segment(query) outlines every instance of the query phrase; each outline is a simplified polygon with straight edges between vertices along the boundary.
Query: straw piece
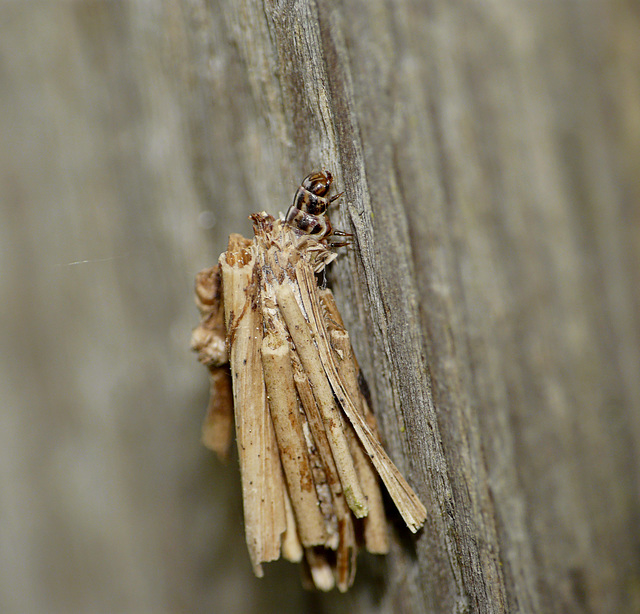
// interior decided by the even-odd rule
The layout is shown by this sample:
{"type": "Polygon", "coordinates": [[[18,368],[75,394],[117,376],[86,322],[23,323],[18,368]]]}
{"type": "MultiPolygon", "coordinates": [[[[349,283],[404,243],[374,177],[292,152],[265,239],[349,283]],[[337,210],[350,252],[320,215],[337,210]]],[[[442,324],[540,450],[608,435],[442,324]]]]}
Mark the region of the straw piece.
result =
{"type": "Polygon", "coordinates": [[[198,353],[198,360],[208,368],[210,377],[210,398],[202,429],[202,442],[210,449],[216,452],[219,458],[227,460],[231,442],[233,418],[233,402],[226,344],[226,332],[222,301],[222,284],[220,266],[217,265],[196,274],[196,303],[201,315],[201,323],[192,331],[191,348],[198,353]]]}
{"type": "Polygon", "coordinates": [[[305,262],[299,261],[296,267],[296,275],[304,308],[309,318],[308,326],[311,330],[307,332],[309,338],[313,334],[317,342],[318,360],[325,372],[336,399],[354,428],[360,440],[378,472],[401,515],[412,532],[418,531],[426,519],[426,509],[386,453],[351,399],[336,366],[328,339],[316,290],[317,286],[313,271],[305,262]]]}
{"type": "Polygon", "coordinates": [[[262,318],[259,308],[258,286],[254,277],[254,258],[247,246],[247,240],[239,235],[231,235],[228,250],[220,256],[223,282],[225,319],[229,342],[237,440],[241,469],[246,539],[255,575],[262,577],[261,563],[279,558],[281,535],[286,527],[284,496],[284,483],[275,436],[267,405],[260,350],[262,339],[262,318]]]}
{"type": "MultiPolygon", "coordinates": [[[[347,434],[357,473],[369,506],[369,514],[363,519],[365,544],[368,551],[377,554],[386,554],[389,550],[389,543],[385,512],[377,474],[374,467],[363,448],[353,428],[349,425],[347,434]]],[[[364,417],[363,398],[358,385],[354,357],[347,330],[334,328],[330,333],[331,344],[334,350],[334,357],[348,393],[362,416],[364,417]]]]}
{"type": "Polygon", "coordinates": [[[277,302],[283,315],[299,356],[313,389],[313,394],[320,409],[332,452],[347,502],[356,517],[366,516],[368,510],[364,494],[359,483],[344,431],[342,418],[336,406],[331,387],[324,372],[318,351],[311,336],[308,325],[298,305],[290,284],[282,284],[276,291],[277,302]]]}
{"type": "Polygon", "coordinates": [[[326,539],[324,522],[314,484],[312,471],[307,454],[306,444],[298,416],[299,403],[293,379],[288,341],[276,335],[269,335],[262,340],[262,362],[269,405],[289,494],[297,524],[298,535],[303,546],[307,547],[324,544],[326,539]]]}
{"type": "Polygon", "coordinates": [[[297,534],[296,523],[290,498],[285,488],[284,494],[286,525],[286,529],[282,536],[282,557],[289,561],[297,563],[302,561],[304,555],[304,551],[297,534]]]}

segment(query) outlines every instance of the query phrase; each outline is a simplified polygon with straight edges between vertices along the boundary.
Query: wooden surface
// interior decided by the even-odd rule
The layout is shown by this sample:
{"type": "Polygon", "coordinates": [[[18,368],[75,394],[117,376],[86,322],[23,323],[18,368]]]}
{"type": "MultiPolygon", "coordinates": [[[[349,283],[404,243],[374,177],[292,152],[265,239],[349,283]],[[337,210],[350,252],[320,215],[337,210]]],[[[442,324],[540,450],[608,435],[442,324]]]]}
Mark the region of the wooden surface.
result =
{"type": "Polygon", "coordinates": [[[2,322],[0,445],[0,611],[12,613],[87,612],[473,612],[574,613],[639,612],[640,265],[640,16],[633,2],[418,2],[258,2],[251,0],[84,1],[20,3],[0,3],[1,318],[2,322]],[[414,540],[396,518],[393,551],[387,559],[362,558],[352,594],[324,596],[301,591],[295,565],[272,564],[261,581],[252,577],[242,534],[237,460],[221,467],[197,441],[207,394],[207,375],[188,351],[189,330],[198,322],[191,294],[195,272],[213,263],[230,232],[249,233],[248,214],[256,210],[285,211],[302,176],[317,168],[330,169],[344,195],[333,224],[354,234],[354,247],[332,265],[329,277],[369,382],[389,452],[429,508],[426,527],[414,540]]]}

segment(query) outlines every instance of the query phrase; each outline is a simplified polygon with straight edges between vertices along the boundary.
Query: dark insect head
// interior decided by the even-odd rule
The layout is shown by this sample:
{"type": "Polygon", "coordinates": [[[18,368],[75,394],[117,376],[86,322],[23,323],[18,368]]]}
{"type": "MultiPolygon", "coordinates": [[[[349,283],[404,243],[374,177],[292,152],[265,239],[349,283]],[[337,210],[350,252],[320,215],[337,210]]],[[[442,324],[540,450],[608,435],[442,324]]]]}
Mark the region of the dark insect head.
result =
{"type": "Polygon", "coordinates": [[[303,234],[317,235],[320,240],[332,234],[331,224],[326,216],[327,208],[331,203],[341,196],[341,193],[330,198],[325,196],[329,192],[333,179],[331,173],[327,171],[319,171],[310,174],[305,178],[296,192],[293,202],[288,211],[285,220],[303,234]]]}
{"type": "Polygon", "coordinates": [[[324,196],[329,190],[333,179],[331,173],[327,171],[322,172],[314,172],[307,176],[303,181],[301,187],[304,189],[309,191],[318,196],[324,196]]]}

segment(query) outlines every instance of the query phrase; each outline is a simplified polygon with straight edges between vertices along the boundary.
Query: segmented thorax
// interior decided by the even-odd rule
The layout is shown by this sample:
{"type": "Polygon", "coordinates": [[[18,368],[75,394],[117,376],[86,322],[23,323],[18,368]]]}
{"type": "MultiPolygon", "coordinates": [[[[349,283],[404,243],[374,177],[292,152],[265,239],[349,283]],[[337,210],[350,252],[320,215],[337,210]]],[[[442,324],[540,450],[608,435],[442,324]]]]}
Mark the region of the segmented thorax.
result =
{"type": "Polygon", "coordinates": [[[285,221],[299,233],[312,235],[321,240],[333,234],[332,228],[327,215],[328,206],[341,195],[326,197],[333,179],[330,171],[320,171],[309,174],[304,180],[296,192],[293,202],[286,214],[285,221]]]}

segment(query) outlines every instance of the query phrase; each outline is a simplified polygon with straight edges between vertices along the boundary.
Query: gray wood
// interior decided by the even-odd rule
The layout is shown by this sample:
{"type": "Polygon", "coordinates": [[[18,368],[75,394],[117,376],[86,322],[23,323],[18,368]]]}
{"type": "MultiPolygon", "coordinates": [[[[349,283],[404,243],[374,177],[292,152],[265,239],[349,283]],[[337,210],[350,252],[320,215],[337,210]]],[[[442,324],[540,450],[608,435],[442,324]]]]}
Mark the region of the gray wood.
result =
{"type": "Polygon", "coordinates": [[[0,381],[1,534],[0,610],[4,612],[466,612],[639,612],[640,602],[638,441],[640,437],[640,65],[640,22],[632,2],[342,2],[168,1],[78,2],[0,4],[1,319],[4,336],[0,381]],[[371,388],[388,450],[430,510],[426,527],[415,539],[395,518],[393,552],[385,559],[361,557],[356,585],[348,596],[304,593],[292,564],[270,564],[263,580],[253,579],[243,541],[239,482],[235,459],[222,467],[199,444],[199,425],[206,402],[207,377],[186,348],[197,316],[191,297],[194,272],[213,263],[231,231],[249,233],[248,213],[285,211],[301,178],[316,167],[330,169],[344,195],[333,224],[354,234],[354,246],[331,266],[330,278],[371,388]]]}

